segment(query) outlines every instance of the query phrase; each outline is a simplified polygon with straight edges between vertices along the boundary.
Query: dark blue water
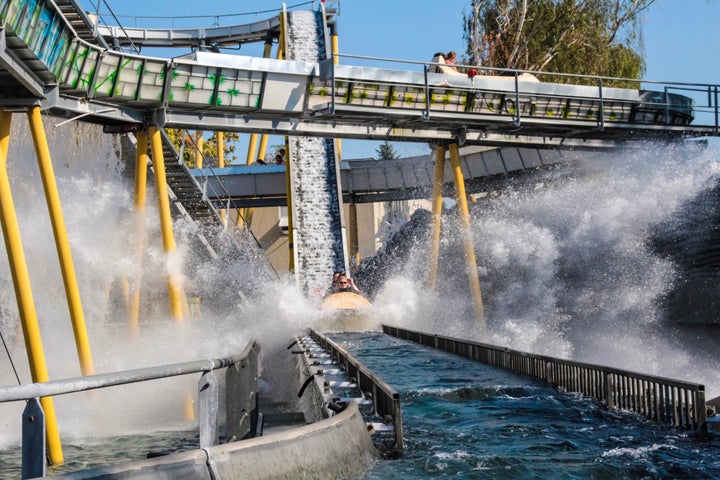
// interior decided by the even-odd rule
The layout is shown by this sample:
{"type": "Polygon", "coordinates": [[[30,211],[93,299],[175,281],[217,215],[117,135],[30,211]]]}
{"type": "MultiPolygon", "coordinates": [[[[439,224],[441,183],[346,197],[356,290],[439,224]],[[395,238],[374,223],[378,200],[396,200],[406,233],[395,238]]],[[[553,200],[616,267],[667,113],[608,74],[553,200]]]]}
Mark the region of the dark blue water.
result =
{"type": "Polygon", "coordinates": [[[380,334],[334,334],[333,338],[401,393],[406,449],[401,459],[380,461],[362,478],[369,479],[451,478],[521,479],[685,479],[720,478],[720,437],[710,434],[706,439],[699,439],[688,433],[650,422],[635,414],[607,411],[601,406],[578,395],[560,392],[532,379],[436,350],[380,334]]]}
{"type": "MultiPolygon", "coordinates": [[[[361,479],[366,480],[442,478],[517,479],[720,479],[720,436],[712,433],[703,438],[646,420],[635,414],[605,410],[602,406],[575,394],[561,392],[533,379],[382,334],[370,333],[332,334],[334,339],[401,393],[405,449],[400,459],[378,461],[361,479]]],[[[148,452],[163,453],[197,447],[197,433],[176,431],[93,439],[83,438],[80,443],[65,442],[64,449],[68,463],[58,468],[50,468],[49,474],[79,470],[103,464],[123,463],[129,460],[145,458],[148,452]]],[[[0,451],[0,479],[20,479],[19,451],[0,451]]]]}

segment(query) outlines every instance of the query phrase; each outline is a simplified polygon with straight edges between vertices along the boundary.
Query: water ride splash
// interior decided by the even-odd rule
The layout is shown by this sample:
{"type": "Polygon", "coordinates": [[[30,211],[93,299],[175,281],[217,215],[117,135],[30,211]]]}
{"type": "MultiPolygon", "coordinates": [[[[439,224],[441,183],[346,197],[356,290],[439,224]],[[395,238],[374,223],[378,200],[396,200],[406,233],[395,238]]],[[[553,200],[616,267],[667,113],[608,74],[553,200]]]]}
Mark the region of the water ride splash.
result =
{"type": "MultiPolygon", "coordinates": [[[[705,148],[691,143],[683,145],[647,144],[643,150],[616,151],[601,161],[581,162],[562,180],[554,180],[554,172],[538,173],[535,182],[497,192],[497,198],[482,199],[473,205],[473,236],[487,302],[489,343],[576,360],[610,365],[675,378],[686,378],[707,385],[709,398],[720,393],[720,378],[713,366],[712,340],[700,338],[678,327],[678,313],[668,316],[666,300],[681,279],[677,264],[669,256],[657,250],[654,239],[658,230],[673,228],[693,199],[714,187],[720,172],[720,150],[716,141],[705,148]]],[[[462,252],[457,234],[449,234],[444,238],[438,295],[416,289],[423,279],[424,244],[406,246],[413,254],[374,299],[375,308],[388,313],[387,323],[465,338],[478,338],[469,310],[462,268],[462,252]]]]}

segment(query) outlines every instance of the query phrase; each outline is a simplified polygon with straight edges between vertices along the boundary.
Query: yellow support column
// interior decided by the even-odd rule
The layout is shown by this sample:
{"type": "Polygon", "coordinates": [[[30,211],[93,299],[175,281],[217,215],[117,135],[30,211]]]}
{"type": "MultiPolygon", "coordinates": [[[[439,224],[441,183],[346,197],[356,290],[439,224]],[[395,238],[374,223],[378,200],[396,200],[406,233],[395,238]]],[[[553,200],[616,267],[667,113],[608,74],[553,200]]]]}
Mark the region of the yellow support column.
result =
{"type": "MultiPolygon", "coordinates": [[[[164,250],[167,256],[174,252],[176,248],[173,233],[168,193],[166,180],[164,158],[160,131],[155,127],[150,127],[149,132],[152,154],[152,158],[154,169],[162,236],[164,250]]],[[[183,319],[183,308],[182,303],[183,293],[179,283],[170,272],[168,272],[167,281],[171,313],[175,322],[181,322],[183,319]]]]}
{"type": "MultiPolygon", "coordinates": [[[[32,291],[13,200],[6,166],[11,118],[11,112],[0,111],[0,222],[2,227],[11,274],[13,282],[20,319],[33,382],[47,382],[49,378],[32,291]]],[[[46,427],[46,439],[50,465],[62,465],[64,461],[55,411],[52,397],[44,397],[39,399],[45,415],[46,427]]]]}
{"type": "Polygon", "coordinates": [[[196,158],[196,168],[203,169],[203,142],[204,144],[203,131],[197,129],[196,134],[195,142],[197,147],[196,158]]]}
{"type": "Polygon", "coordinates": [[[257,147],[258,134],[252,133],[250,136],[248,147],[246,162],[246,165],[251,165],[256,159],[255,154],[257,147]]]}
{"type": "Polygon", "coordinates": [[[266,155],[267,147],[269,136],[266,134],[262,134],[260,138],[260,141],[257,155],[258,159],[262,159],[264,160],[266,155]]]}
{"type": "Polygon", "coordinates": [[[63,215],[49,150],[39,107],[35,106],[30,109],[27,114],[45,193],[46,201],[50,215],[58,255],[75,339],[76,347],[82,374],[86,376],[95,374],[91,351],[73,262],[63,215]]]}
{"type": "MultiPolygon", "coordinates": [[[[247,157],[246,161],[246,165],[250,165],[256,160],[255,153],[257,146],[258,134],[254,133],[250,135],[247,157]]],[[[247,219],[245,221],[249,226],[250,220],[247,218],[252,216],[252,208],[242,208],[237,210],[236,226],[241,227],[243,223],[243,219],[247,219]]]]}
{"type": "Polygon", "coordinates": [[[217,142],[217,150],[218,168],[225,168],[224,147],[224,132],[216,132],[217,139],[216,144],[217,142]]]}
{"type": "Polygon", "coordinates": [[[358,222],[357,219],[357,205],[354,203],[350,203],[348,207],[349,209],[349,224],[348,228],[349,234],[349,256],[354,259],[356,268],[360,265],[358,222]]]}
{"type": "MultiPolygon", "coordinates": [[[[217,158],[217,168],[225,168],[224,147],[224,133],[217,131],[216,134],[217,158]]],[[[224,208],[219,210],[220,216],[223,222],[226,222],[226,211],[224,208]]]]}
{"type": "Polygon", "coordinates": [[[432,290],[436,288],[441,231],[442,202],[443,196],[444,177],[445,155],[445,150],[444,146],[438,145],[435,150],[435,168],[432,204],[432,209],[433,231],[431,239],[429,263],[427,282],[427,288],[432,290]]]}
{"type": "Polygon", "coordinates": [[[485,329],[485,322],[484,309],[480,287],[479,277],[473,243],[467,199],[465,190],[464,179],[461,169],[459,151],[456,142],[449,145],[451,164],[455,187],[457,205],[459,210],[460,218],[463,229],[463,236],[467,274],[470,288],[474,303],[476,318],[482,329],[485,329]]]}
{"type": "MultiPolygon", "coordinates": [[[[294,273],[294,239],[293,216],[291,180],[292,153],[286,136],[285,142],[286,158],[286,200],[288,219],[288,250],[289,254],[288,261],[288,270],[294,273]]],[[[276,57],[278,59],[285,59],[285,18],[284,13],[280,13],[280,30],[278,46],[276,57]]]]}
{"type": "Polygon", "coordinates": [[[142,274],[143,254],[145,247],[145,214],[147,181],[148,149],[148,135],[146,130],[141,130],[137,135],[134,195],[135,223],[135,231],[137,246],[137,271],[130,303],[128,322],[131,333],[137,336],[139,333],[139,317],[142,274]]]}

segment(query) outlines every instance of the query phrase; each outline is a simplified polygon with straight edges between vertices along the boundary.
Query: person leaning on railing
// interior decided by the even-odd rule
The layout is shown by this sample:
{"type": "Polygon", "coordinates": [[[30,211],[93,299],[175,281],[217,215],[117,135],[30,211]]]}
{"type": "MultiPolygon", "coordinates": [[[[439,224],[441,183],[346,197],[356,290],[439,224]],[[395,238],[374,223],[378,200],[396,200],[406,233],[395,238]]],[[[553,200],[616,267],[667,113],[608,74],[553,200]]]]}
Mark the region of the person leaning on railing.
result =
{"type": "Polygon", "coordinates": [[[465,75],[458,71],[457,67],[453,66],[456,59],[456,55],[454,51],[451,51],[446,54],[440,52],[435,54],[432,60],[433,66],[431,72],[452,75],[465,75]],[[453,59],[450,61],[449,59],[453,59]]]}

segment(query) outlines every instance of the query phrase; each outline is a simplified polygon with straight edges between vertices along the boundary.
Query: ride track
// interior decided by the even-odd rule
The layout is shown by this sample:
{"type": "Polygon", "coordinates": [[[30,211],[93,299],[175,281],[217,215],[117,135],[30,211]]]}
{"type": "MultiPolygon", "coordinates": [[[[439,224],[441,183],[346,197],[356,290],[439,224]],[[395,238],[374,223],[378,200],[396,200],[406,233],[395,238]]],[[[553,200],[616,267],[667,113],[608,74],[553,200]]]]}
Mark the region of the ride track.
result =
{"type": "MultiPolygon", "coordinates": [[[[430,142],[443,152],[449,143],[452,163],[459,163],[458,146],[600,149],[625,146],[651,139],[673,140],[718,135],[718,85],[664,84],[661,92],[640,90],[643,81],[633,80],[637,89],[604,86],[624,79],[559,76],[562,83],[576,77],[579,84],[525,81],[519,72],[510,72],[512,76],[472,75],[452,78],[431,72],[433,64],[341,55],[328,49],[325,60],[314,62],[233,56],[202,51],[170,60],[121,52],[119,37],[109,39],[87,35],[91,26],[74,0],[0,0],[0,108],[6,111],[27,110],[36,115],[38,107],[50,115],[102,124],[109,133],[152,131],[167,127],[298,136],[430,142]],[[339,58],[409,65],[421,71],[336,65],[339,58]],[[705,107],[671,91],[701,92],[709,102],[705,107]],[[699,106],[715,118],[709,124],[691,125],[699,106]]],[[[180,38],[165,31],[166,40],[152,40],[166,46],[196,44],[200,48],[221,42],[254,41],[285,37],[286,12],[277,19],[213,32],[185,32],[180,38]]],[[[326,36],[332,16],[323,11],[321,17],[326,36]]],[[[696,428],[705,428],[701,407],[694,422],[696,428]]],[[[549,74],[540,74],[543,81],[553,77],[549,74]]],[[[692,404],[702,405],[703,398],[692,404]]]]}
{"type": "MultiPolygon", "coordinates": [[[[130,30],[105,27],[94,43],[85,40],[91,25],[77,19],[72,25],[66,16],[82,17],[75,1],[3,0],[0,4],[0,66],[1,106],[12,109],[38,103],[49,114],[70,118],[81,115],[84,121],[101,123],[113,132],[149,126],[326,137],[425,142],[456,142],[467,145],[602,148],[650,138],[668,139],[718,134],[717,85],[661,84],[656,92],[640,90],[641,84],[657,85],[630,79],[639,89],[606,87],[620,79],[542,74],[542,82],[524,81],[521,72],[511,72],[509,77],[486,75],[467,77],[430,73],[433,64],[342,55],[327,50],[327,60],[316,63],[236,56],[203,51],[173,59],[154,58],[110,49],[104,45],[122,46],[124,34],[140,44],[159,46],[202,46],[263,40],[270,41],[280,35],[285,12],[268,20],[240,26],[190,30],[130,30]],[[690,125],[695,107],[691,99],[670,91],[700,92],[708,98],[707,110],[716,120],[708,125],[690,125]],[[337,65],[337,59],[387,61],[416,71],[337,65]]],[[[324,30],[327,36],[333,13],[323,12],[324,30]]]]}

